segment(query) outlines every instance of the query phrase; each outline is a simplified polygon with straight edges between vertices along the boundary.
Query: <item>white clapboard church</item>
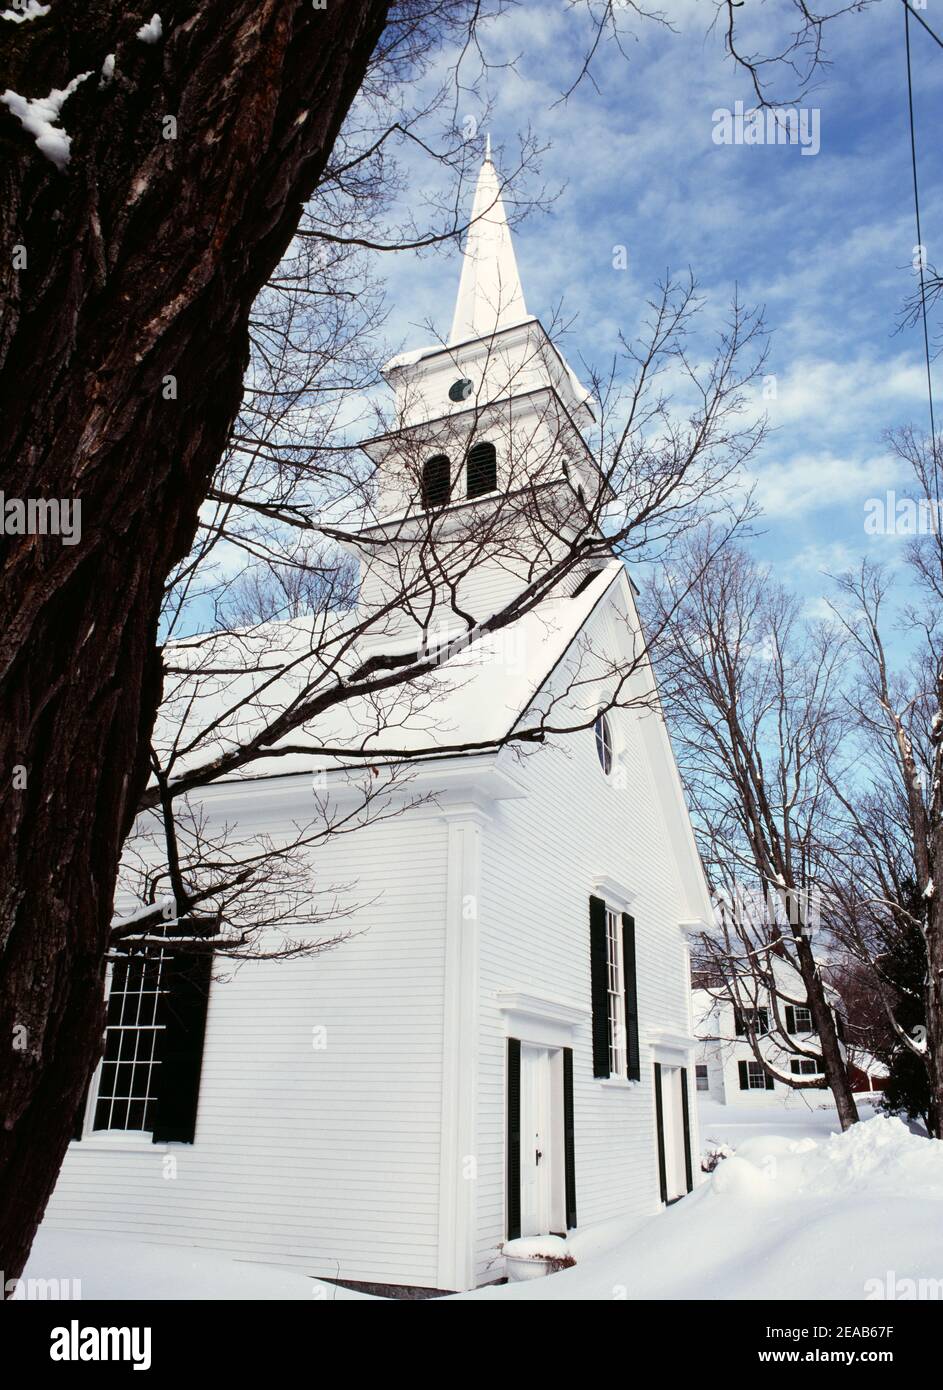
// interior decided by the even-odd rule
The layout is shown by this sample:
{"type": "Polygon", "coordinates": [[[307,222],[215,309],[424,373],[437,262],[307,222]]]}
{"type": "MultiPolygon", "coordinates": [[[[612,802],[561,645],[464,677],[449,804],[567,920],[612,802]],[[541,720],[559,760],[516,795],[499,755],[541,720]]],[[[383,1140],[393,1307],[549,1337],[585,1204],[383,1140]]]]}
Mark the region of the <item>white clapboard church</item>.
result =
{"type": "MultiPolygon", "coordinates": [[[[504,1277],[504,1243],[524,1235],[560,1234],[652,1214],[690,1190],[698,1167],[688,932],[706,923],[711,909],[663,717],[643,704],[596,717],[609,674],[641,643],[632,584],[621,562],[607,559],[555,589],[508,630],[477,642],[440,666],[406,716],[350,701],[308,732],[310,744],[335,750],[329,760],[293,751],[204,789],[198,799],[209,822],[270,835],[312,816],[312,779],[341,805],[365,770],[342,747],[409,747],[411,776],[389,790],[404,806],[329,844],[323,876],[332,885],[349,885],[359,907],[341,925],[351,936],[324,955],[215,968],[115,969],[105,1051],[46,1219],[51,1226],[207,1249],[354,1284],[460,1291],[504,1277]],[[505,736],[559,700],[579,705],[585,727],[519,753],[505,736]]],[[[422,531],[425,510],[437,507],[439,524],[483,529],[511,488],[537,493],[529,459],[539,457],[550,534],[600,481],[584,438],[593,423],[593,402],[525,303],[495,166],[487,156],[479,179],[450,340],[400,357],[385,367],[404,429],[428,449],[421,500],[403,512],[402,435],[370,442],[379,480],[378,521],[347,543],[362,562],[360,605],[376,605],[422,531]]],[[[460,609],[481,619],[508,600],[535,557],[520,543],[513,563],[471,565],[462,582],[460,609]]],[[[380,640],[409,646],[412,614],[398,614],[380,640]]],[[[290,653],[298,625],[274,624],[267,640],[290,653]]],[[[644,664],[632,681],[644,696],[652,679],[644,664]]],[[[370,776],[387,775],[380,754],[370,776]]]]}

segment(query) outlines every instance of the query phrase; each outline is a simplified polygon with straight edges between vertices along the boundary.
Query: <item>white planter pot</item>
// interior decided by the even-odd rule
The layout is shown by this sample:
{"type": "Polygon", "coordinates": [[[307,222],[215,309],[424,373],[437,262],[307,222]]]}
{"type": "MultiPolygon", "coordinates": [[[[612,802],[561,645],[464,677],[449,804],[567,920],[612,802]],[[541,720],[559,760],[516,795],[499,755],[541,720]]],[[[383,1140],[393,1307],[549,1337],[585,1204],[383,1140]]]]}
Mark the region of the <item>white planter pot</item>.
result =
{"type": "Polygon", "coordinates": [[[550,1273],[550,1264],[548,1260],[532,1256],[526,1256],[506,1255],[506,1262],[507,1274],[509,1282],[516,1282],[544,1277],[550,1273]]]}

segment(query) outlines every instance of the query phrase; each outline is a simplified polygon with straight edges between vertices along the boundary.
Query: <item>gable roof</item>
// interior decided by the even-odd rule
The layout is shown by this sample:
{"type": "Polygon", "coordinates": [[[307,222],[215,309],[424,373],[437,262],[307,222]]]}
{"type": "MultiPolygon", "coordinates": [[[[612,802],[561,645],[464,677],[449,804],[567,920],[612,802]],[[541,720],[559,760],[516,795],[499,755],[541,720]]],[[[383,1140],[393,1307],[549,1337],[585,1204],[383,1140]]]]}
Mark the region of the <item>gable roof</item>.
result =
{"type": "MultiPolygon", "coordinates": [[[[275,742],[270,753],[228,776],[232,778],[308,773],[318,767],[337,767],[395,760],[397,752],[421,759],[494,748],[512,731],[576,639],[593,609],[625,572],[620,562],[610,561],[575,598],[568,593],[550,597],[503,630],[477,638],[413,681],[370,694],[359,694],[353,681],[347,698],[275,742]]],[[[327,690],[338,683],[336,671],[316,671],[324,635],[312,632],[312,619],[272,623],[244,633],[205,634],[173,644],[164,654],[168,666],[187,669],[168,690],[154,735],[155,746],[165,754],[172,740],[185,751],[174,765],[173,776],[192,769],[257,736],[278,713],[304,697],[308,685],[327,690]],[[210,733],[191,749],[186,745],[211,725],[210,733]]],[[[356,645],[342,663],[348,681],[372,654],[406,657],[415,650],[415,638],[389,638],[356,645]]],[[[439,645],[447,652],[459,633],[439,633],[439,645]]],[[[343,629],[339,624],[335,640],[340,645],[343,629]]]]}

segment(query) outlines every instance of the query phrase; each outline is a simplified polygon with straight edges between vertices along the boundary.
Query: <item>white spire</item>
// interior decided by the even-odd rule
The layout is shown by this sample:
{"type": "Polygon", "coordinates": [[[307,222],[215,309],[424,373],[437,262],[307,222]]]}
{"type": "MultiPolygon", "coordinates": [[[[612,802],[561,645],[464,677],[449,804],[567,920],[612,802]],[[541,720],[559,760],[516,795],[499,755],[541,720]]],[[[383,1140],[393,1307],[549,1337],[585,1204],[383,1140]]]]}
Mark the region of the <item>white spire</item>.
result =
{"type": "Polygon", "coordinates": [[[449,340],[450,344],[473,338],[488,337],[496,330],[526,321],[528,317],[506,214],[500,194],[500,179],[491,159],[490,134],[487,138],[485,158],[478,180],[464,253],[459,290],[449,340]]]}

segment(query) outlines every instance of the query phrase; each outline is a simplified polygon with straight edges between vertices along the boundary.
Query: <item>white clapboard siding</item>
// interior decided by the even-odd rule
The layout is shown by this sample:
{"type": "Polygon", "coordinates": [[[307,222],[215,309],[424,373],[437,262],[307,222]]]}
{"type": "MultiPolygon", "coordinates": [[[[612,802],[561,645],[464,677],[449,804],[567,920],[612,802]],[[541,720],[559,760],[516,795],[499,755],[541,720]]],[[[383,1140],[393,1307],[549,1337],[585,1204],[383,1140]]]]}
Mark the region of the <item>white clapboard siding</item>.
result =
{"type": "MultiPolygon", "coordinates": [[[[443,1266],[440,1157],[450,1098],[442,1095],[452,1018],[445,1016],[450,827],[444,810],[433,801],[333,841],[317,861],[321,890],[347,883],[352,900],[365,905],[345,924],[355,935],[326,955],[288,962],[223,965],[211,993],[195,1144],[166,1146],[89,1138],[72,1145],[46,1219],[53,1225],[219,1249],[240,1258],[296,1267],[316,1276],[437,1287],[443,1266]],[[315,1028],[326,1028],[326,1049],[311,1047],[315,1028]]],[[[503,1273],[499,1248],[505,1236],[505,1072],[507,1023],[495,995],[503,990],[563,1000],[587,1011],[573,1031],[577,1210],[580,1226],[657,1211],[659,1198],[651,1044],[656,1033],[687,1037],[691,1029],[686,953],[679,923],[691,917],[691,865],[678,850],[679,806],[659,727],[649,713],[622,711],[610,715],[622,781],[603,777],[590,729],[518,758],[506,750],[499,757],[520,794],[489,803],[481,820],[477,1078],[471,1076],[477,1168],[471,1217],[475,1278],[482,1283],[503,1273]],[[592,1077],[588,898],[602,874],[634,893],[642,1081],[601,1082],[592,1077]]],[[[246,832],[285,832],[311,815],[310,788],[305,777],[286,777],[215,789],[206,802],[211,815],[246,832]]],[[[588,622],[593,643],[612,649],[627,641],[628,589],[622,577],[588,622]]],[[[441,764],[434,775],[448,781],[457,771],[441,764]]]]}
{"type": "MultiPolygon", "coordinates": [[[[651,1050],[646,1035],[654,1029],[689,1034],[688,975],[680,923],[686,913],[640,722],[651,715],[624,709],[609,716],[625,777],[624,788],[602,776],[592,731],[578,733],[523,759],[514,772],[528,792],[524,799],[503,801],[485,836],[482,869],[479,1124],[478,1279],[485,1280],[501,1270],[497,1249],[505,1236],[505,1022],[494,997],[498,990],[520,990],[565,1000],[590,1010],[589,900],[597,873],[616,878],[637,894],[631,910],[635,919],[641,1070],[640,1083],[613,1084],[593,1078],[590,1014],[574,1032],[574,1113],[577,1216],[580,1227],[615,1218],[654,1213],[660,1205],[651,1050]]],[[[601,613],[591,626],[595,641],[622,641],[620,622],[609,624],[601,613]]]]}
{"type": "MultiPolygon", "coordinates": [[[[439,820],[412,813],[337,838],[325,855],[325,877],[351,885],[354,901],[379,900],[343,925],[359,933],[327,954],[294,961],[221,966],[225,981],[214,980],[210,1000],[196,1137],[194,1145],[139,1145],[127,1152],[122,1139],[86,1139],[72,1145],[46,1218],[51,1225],[219,1249],[243,1258],[298,1267],[314,1275],[428,1285],[435,1283],[441,1094],[446,828],[439,820]],[[327,1047],[316,1052],[311,1044],[313,1027],[327,1028],[327,1047]],[[163,1176],[166,1155],[177,1158],[176,1177],[163,1176]]],[[[281,779],[280,795],[259,784],[269,821],[304,818],[308,779],[281,779]]],[[[228,807],[224,793],[213,810],[229,821],[241,795],[228,807]]]]}

